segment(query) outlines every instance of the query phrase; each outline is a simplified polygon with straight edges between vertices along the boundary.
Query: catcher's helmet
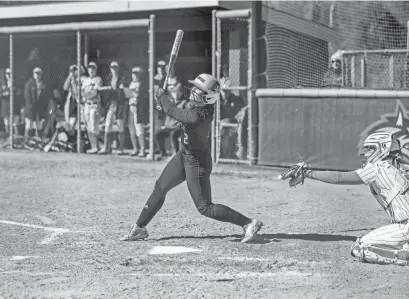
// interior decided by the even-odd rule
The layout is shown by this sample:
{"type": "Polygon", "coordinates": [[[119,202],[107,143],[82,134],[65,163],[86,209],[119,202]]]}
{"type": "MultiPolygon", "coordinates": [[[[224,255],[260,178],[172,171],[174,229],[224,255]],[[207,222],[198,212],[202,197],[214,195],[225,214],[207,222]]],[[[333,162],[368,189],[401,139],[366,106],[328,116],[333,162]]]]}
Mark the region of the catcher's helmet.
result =
{"type": "Polygon", "coordinates": [[[364,166],[368,163],[374,163],[387,157],[395,155],[400,152],[400,143],[396,136],[393,132],[383,131],[382,130],[371,134],[367,137],[366,137],[360,150],[360,155],[362,166],[364,166]]]}
{"type": "Polygon", "coordinates": [[[192,89],[185,86],[185,97],[186,97],[194,101],[209,105],[214,104],[220,97],[220,84],[217,79],[213,76],[209,74],[199,74],[194,80],[189,80],[187,81],[193,85],[192,89]]]}

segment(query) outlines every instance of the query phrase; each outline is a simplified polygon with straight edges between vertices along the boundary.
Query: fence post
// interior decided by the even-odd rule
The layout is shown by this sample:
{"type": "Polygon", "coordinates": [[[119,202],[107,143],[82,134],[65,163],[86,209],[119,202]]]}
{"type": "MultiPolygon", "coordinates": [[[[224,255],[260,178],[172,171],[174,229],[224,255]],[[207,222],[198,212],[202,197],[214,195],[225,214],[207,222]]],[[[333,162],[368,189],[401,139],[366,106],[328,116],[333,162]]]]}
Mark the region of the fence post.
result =
{"type": "Polygon", "coordinates": [[[366,84],[366,53],[361,59],[361,87],[364,88],[365,88],[366,84]]]}
{"type": "Polygon", "coordinates": [[[13,44],[14,40],[13,38],[13,34],[9,34],[9,65],[11,73],[10,74],[10,83],[11,87],[9,89],[10,93],[9,94],[10,103],[9,108],[10,108],[9,113],[10,111],[9,120],[9,127],[10,137],[9,135],[10,141],[10,148],[13,149],[14,142],[13,141],[13,132],[14,132],[13,128],[14,96],[14,65],[13,60],[14,62],[13,44]]]}
{"type": "Polygon", "coordinates": [[[84,36],[84,66],[88,66],[89,58],[89,45],[90,43],[89,34],[85,33],[84,36]]]}
{"type": "MultiPolygon", "coordinates": [[[[217,78],[216,69],[216,35],[217,37],[216,30],[216,14],[217,10],[213,10],[212,13],[212,75],[216,78],[217,78]]],[[[217,143],[216,136],[216,112],[217,114],[216,110],[214,113],[214,117],[212,123],[211,133],[212,137],[211,142],[211,152],[213,163],[217,162],[216,161],[216,141],[217,143]]]]}
{"type": "Polygon", "coordinates": [[[394,57],[392,54],[389,59],[389,88],[393,89],[394,87],[394,57]]]}
{"type": "Polygon", "coordinates": [[[261,52],[259,44],[259,40],[261,35],[262,3],[258,1],[253,1],[252,4],[251,14],[249,18],[249,58],[249,63],[248,67],[249,73],[249,84],[248,88],[249,112],[248,124],[249,132],[249,143],[248,147],[249,155],[249,161],[250,165],[255,165],[258,161],[258,140],[259,118],[258,99],[255,95],[255,91],[259,86],[259,78],[258,76],[261,72],[260,57],[261,59],[261,52]]]}
{"type": "Polygon", "coordinates": [[[151,14],[149,21],[149,51],[148,49],[149,55],[149,104],[150,110],[149,108],[150,114],[150,134],[149,145],[150,157],[153,162],[155,159],[155,119],[155,111],[154,86],[154,76],[155,54],[155,15],[151,14]]]}
{"type": "MultiPolygon", "coordinates": [[[[220,80],[221,63],[222,55],[221,32],[222,34],[221,25],[221,20],[220,18],[216,18],[216,71],[216,76],[217,80],[220,80]]],[[[215,129],[216,133],[215,134],[216,143],[215,156],[215,161],[216,165],[219,161],[220,151],[219,145],[220,141],[220,102],[217,102],[215,112],[215,129]]]]}
{"type": "MultiPolygon", "coordinates": [[[[81,134],[81,108],[82,102],[81,81],[81,32],[79,29],[77,32],[77,64],[78,74],[77,78],[78,82],[78,94],[77,113],[77,152],[78,154],[82,153],[81,134]]],[[[77,99],[74,98],[73,100],[77,100],[77,99]]]]}

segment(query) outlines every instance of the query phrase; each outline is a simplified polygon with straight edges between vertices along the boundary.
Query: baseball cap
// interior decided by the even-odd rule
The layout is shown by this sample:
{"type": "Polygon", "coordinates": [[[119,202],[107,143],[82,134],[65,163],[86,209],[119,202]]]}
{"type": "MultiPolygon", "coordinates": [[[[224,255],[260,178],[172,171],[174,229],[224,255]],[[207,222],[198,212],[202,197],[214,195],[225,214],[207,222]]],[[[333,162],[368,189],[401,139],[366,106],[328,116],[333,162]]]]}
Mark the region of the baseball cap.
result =
{"type": "Polygon", "coordinates": [[[43,72],[41,68],[39,67],[37,67],[33,69],[33,73],[42,73],[43,72]]]}
{"type": "Polygon", "coordinates": [[[140,67],[135,67],[133,68],[132,69],[132,73],[137,73],[142,72],[142,68],[140,67]]]}
{"type": "Polygon", "coordinates": [[[110,66],[111,68],[116,67],[120,68],[119,67],[119,66],[118,62],[114,61],[112,62],[111,62],[110,66]]]}
{"type": "Polygon", "coordinates": [[[88,64],[88,68],[91,67],[97,68],[97,64],[95,62],[91,62],[88,64]]]}
{"type": "Polygon", "coordinates": [[[166,67],[164,66],[166,66],[166,62],[162,60],[160,61],[158,61],[157,65],[160,66],[166,67]]]}

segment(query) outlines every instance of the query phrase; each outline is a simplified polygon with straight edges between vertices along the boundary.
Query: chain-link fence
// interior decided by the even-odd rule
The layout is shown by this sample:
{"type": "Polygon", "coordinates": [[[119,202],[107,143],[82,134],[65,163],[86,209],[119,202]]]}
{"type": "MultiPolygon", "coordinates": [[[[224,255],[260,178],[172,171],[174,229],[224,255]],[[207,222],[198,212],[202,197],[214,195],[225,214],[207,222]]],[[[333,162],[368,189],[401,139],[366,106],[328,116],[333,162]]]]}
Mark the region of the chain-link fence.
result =
{"type": "Polygon", "coordinates": [[[408,75],[407,71],[408,67],[408,50],[370,50],[368,51],[348,51],[342,53],[343,58],[342,62],[343,76],[343,86],[349,88],[383,89],[386,90],[391,89],[395,90],[396,89],[402,90],[408,88],[408,75]]]}
{"type": "Polygon", "coordinates": [[[407,63],[406,53],[392,52],[398,49],[403,50],[407,48],[407,18],[409,11],[409,3],[404,1],[264,1],[262,4],[266,12],[265,32],[264,36],[266,43],[267,64],[265,73],[266,81],[266,88],[366,88],[405,89],[406,73],[404,67],[407,63]],[[350,52],[344,61],[345,66],[343,75],[341,67],[341,52],[360,51],[360,54],[350,52]]]}
{"type": "Polygon", "coordinates": [[[116,149],[120,155],[126,148],[143,156],[149,153],[154,158],[153,78],[154,72],[154,15],[150,19],[66,24],[44,25],[28,27],[0,28],[2,45],[1,50],[2,91],[1,105],[1,110],[7,126],[7,132],[14,131],[10,136],[9,145],[14,148],[23,147],[42,150],[71,151],[93,153],[113,153],[116,149]]]}
{"type": "Polygon", "coordinates": [[[249,111],[251,99],[251,94],[249,95],[251,80],[251,59],[250,16],[249,12],[241,11],[231,11],[226,14],[219,12],[215,15],[216,45],[216,68],[215,73],[221,84],[221,98],[216,107],[215,118],[215,136],[214,141],[216,162],[244,163],[248,163],[249,159],[249,149],[251,141],[249,130],[249,111]]]}

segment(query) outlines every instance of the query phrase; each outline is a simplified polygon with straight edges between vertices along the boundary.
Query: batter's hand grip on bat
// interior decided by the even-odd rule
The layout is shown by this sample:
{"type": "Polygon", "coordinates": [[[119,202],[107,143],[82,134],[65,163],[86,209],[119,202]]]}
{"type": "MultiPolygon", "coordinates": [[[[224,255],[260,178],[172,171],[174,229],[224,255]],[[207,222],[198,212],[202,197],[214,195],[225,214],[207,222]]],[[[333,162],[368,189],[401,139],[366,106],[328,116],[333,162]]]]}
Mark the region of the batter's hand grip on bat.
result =
{"type": "MultiPolygon", "coordinates": [[[[163,90],[167,91],[167,88],[169,76],[174,65],[179,52],[180,47],[183,37],[184,31],[182,30],[178,30],[174,41],[168,64],[168,70],[165,79],[163,87],[163,90]]],[[[157,104],[156,109],[160,111],[161,109],[162,111],[162,106],[159,104],[157,104]]]]}

